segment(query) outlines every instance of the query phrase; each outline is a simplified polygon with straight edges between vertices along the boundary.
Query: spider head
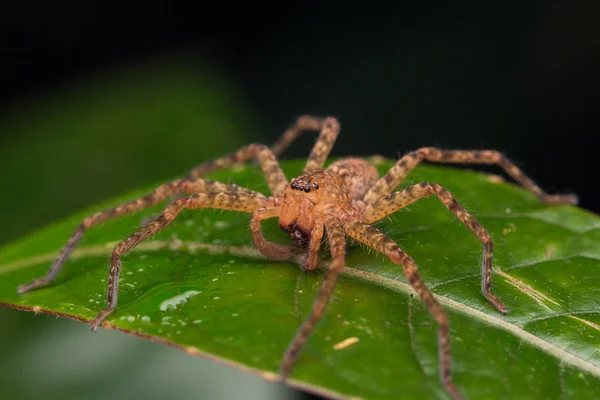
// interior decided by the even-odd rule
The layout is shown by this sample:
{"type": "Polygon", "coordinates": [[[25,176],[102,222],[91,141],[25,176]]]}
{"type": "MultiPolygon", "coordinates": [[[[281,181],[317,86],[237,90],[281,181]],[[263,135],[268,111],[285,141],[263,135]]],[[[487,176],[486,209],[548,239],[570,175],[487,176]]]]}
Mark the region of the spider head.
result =
{"type": "Polygon", "coordinates": [[[293,180],[284,195],[284,199],[280,213],[279,220],[279,225],[282,230],[289,234],[293,244],[298,247],[303,248],[307,248],[310,242],[310,236],[314,225],[313,216],[314,203],[309,194],[311,190],[309,186],[305,191],[304,180],[300,182],[293,180]]]}
{"type": "Polygon", "coordinates": [[[321,206],[329,200],[342,200],[349,199],[342,179],[338,176],[322,170],[314,170],[292,179],[285,191],[279,218],[279,225],[282,230],[289,234],[294,245],[301,248],[308,247],[317,214],[325,209],[321,206]]]}

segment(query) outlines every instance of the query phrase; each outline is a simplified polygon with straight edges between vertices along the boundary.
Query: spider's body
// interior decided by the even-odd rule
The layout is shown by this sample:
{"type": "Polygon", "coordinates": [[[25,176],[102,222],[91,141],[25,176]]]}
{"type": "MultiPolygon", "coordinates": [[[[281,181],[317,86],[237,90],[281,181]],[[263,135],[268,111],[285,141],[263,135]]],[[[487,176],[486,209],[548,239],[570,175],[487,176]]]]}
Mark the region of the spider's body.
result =
{"type": "Polygon", "coordinates": [[[280,228],[289,234],[293,245],[307,251],[302,263],[304,270],[314,270],[319,264],[318,250],[326,232],[331,261],[310,315],[300,328],[283,356],[280,374],[282,381],[287,378],[300,350],[324,313],[341,271],[345,265],[346,237],[351,238],[384,254],[394,263],[401,264],[408,281],[426,305],[438,324],[439,368],[441,382],[448,393],[455,398],[461,398],[453,383],[450,371],[450,343],[448,318],[438,302],[420,277],[416,262],[391,239],[370,224],[424,197],[435,195],[443,205],[483,243],[482,294],[502,313],[508,312],[507,307],[491,292],[493,241],[486,229],[460,205],[451,193],[438,184],[425,182],[394,191],[412,169],[424,160],[438,162],[498,164],[518,182],[546,203],[576,203],[576,197],[571,195],[549,195],[544,192],[508,159],[496,151],[444,150],[430,147],[422,148],[405,155],[381,178],[374,166],[359,158],[344,158],[322,169],[341,128],[335,118],[320,118],[304,116],[298,119],[271,148],[258,144],[251,144],[227,156],[202,164],[190,172],[189,177],[161,185],[150,194],[89,216],[78,226],[52,265],[46,276],[18,288],[20,294],[51,283],[86,230],[107,220],[140,210],[163,201],[173,195],[188,194],[175,200],[167,206],[161,215],[116,245],[112,252],[108,282],[107,306],[92,323],[94,331],[117,307],[118,282],[121,270],[121,256],[171,223],[183,209],[212,208],[251,212],[250,229],[255,247],[267,257],[291,260],[295,254],[292,248],[267,241],[262,234],[261,220],[278,217],[280,228]],[[206,174],[247,160],[257,158],[272,193],[271,198],[247,188],[199,178],[206,174]],[[276,158],[303,130],[318,130],[320,135],[309,156],[303,174],[288,182],[276,158]]]}
{"type": "MultiPolygon", "coordinates": [[[[311,170],[291,180],[283,195],[283,201],[279,218],[279,227],[290,235],[293,244],[300,248],[308,248],[310,241],[310,236],[316,220],[321,220],[329,215],[334,216],[343,222],[349,219],[361,220],[361,209],[365,208],[360,200],[367,187],[371,186],[378,177],[378,173],[374,166],[362,159],[354,158],[345,158],[334,163],[326,169],[317,169],[311,170]]],[[[310,270],[316,268],[316,265],[304,266],[310,270]]]]}

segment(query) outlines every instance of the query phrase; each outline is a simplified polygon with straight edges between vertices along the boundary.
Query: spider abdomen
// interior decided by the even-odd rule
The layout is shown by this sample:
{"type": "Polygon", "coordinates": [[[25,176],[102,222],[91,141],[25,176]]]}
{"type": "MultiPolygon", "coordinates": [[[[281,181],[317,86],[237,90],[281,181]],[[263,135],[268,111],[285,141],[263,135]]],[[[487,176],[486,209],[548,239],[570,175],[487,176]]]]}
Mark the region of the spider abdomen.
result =
{"type": "Polygon", "coordinates": [[[368,189],[372,187],[379,178],[379,174],[376,168],[371,164],[365,160],[358,158],[344,158],[333,163],[325,170],[332,173],[342,178],[347,188],[348,193],[351,199],[356,200],[361,200],[368,190],[368,189]]]}

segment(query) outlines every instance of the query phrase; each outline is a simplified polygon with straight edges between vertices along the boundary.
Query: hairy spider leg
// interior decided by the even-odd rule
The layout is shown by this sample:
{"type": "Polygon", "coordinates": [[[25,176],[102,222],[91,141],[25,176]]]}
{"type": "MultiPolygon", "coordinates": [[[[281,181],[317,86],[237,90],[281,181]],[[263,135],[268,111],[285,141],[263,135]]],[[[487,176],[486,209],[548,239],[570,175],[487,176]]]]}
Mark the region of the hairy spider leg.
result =
{"type": "MultiPolygon", "coordinates": [[[[161,185],[151,193],[145,196],[96,213],[86,218],[75,230],[51,266],[46,276],[35,280],[18,288],[18,293],[24,293],[48,284],[53,281],[62,268],[67,258],[80,241],[86,229],[90,228],[108,220],[148,208],[161,202],[171,196],[180,194],[182,192],[188,194],[193,193],[215,191],[235,191],[251,195],[257,192],[234,185],[197,179],[197,177],[232,165],[244,162],[253,157],[257,158],[270,188],[273,194],[280,195],[287,184],[287,180],[272,150],[263,144],[251,144],[231,154],[202,164],[191,171],[188,179],[181,179],[161,185]]],[[[300,118],[296,124],[301,128],[315,128],[323,119],[305,116],[300,118]]],[[[292,129],[292,134],[287,135],[293,140],[298,133],[294,134],[292,129]]],[[[286,146],[292,143],[288,140],[286,146]]]]}
{"type": "Polygon", "coordinates": [[[325,221],[325,228],[330,246],[330,251],[332,259],[325,277],[313,305],[311,313],[297,332],[284,354],[280,369],[280,380],[285,382],[291,370],[299,353],[322,316],[328,304],[340,274],[345,265],[345,259],[346,249],[344,229],[342,223],[338,218],[332,217],[328,217],[325,221]]]}
{"type": "Polygon", "coordinates": [[[373,204],[367,206],[364,212],[364,222],[369,224],[381,219],[390,214],[422,198],[435,194],[441,203],[461,221],[466,227],[472,231],[483,244],[482,281],[481,289],[484,296],[502,313],[507,313],[508,309],[498,297],[492,293],[491,288],[493,248],[493,241],[491,236],[487,230],[471,215],[459,203],[451,193],[440,185],[424,182],[390,194],[382,198],[373,204]]]}
{"type": "Polygon", "coordinates": [[[408,281],[427,307],[435,319],[438,325],[438,353],[440,369],[439,373],[442,384],[448,393],[452,395],[454,399],[460,399],[461,395],[453,383],[451,375],[451,351],[449,329],[449,321],[446,314],[441,306],[430,291],[426,286],[419,274],[417,265],[412,258],[402,251],[396,243],[387,236],[372,226],[362,222],[356,221],[349,221],[344,226],[346,234],[356,240],[367,245],[388,256],[392,262],[403,265],[405,275],[408,281]]]}
{"type": "Polygon", "coordinates": [[[292,144],[302,132],[307,130],[314,131],[320,131],[323,123],[323,118],[307,115],[303,115],[298,117],[294,124],[292,124],[272,146],[271,148],[274,154],[278,156],[292,144]]]}
{"type": "Polygon", "coordinates": [[[577,204],[578,200],[576,195],[550,195],[545,192],[511,161],[500,152],[492,150],[443,150],[433,147],[424,147],[403,156],[396,163],[367,193],[364,197],[365,203],[373,203],[382,197],[392,192],[404,179],[411,170],[424,160],[433,162],[448,163],[481,164],[495,164],[499,166],[516,181],[529,191],[536,195],[542,202],[553,204],[577,204]]]}
{"type": "Polygon", "coordinates": [[[272,150],[264,144],[250,144],[231,154],[204,163],[196,167],[189,172],[189,176],[195,178],[214,172],[221,169],[246,162],[254,157],[258,160],[269,187],[273,195],[277,196],[282,194],[287,184],[287,180],[272,150]]]}
{"type": "Polygon", "coordinates": [[[188,194],[203,192],[235,192],[241,195],[248,196],[255,196],[260,194],[258,193],[235,185],[201,179],[179,179],[159,186],[152,192],[144,196],[95,213],[85,218],[75,230],[51,266],[45,277],[36,279],[29,283],[23,285],[18,288],[18,292],[21,294],[46,285],[52,282],[61,270],[65,262],[70,254],[78,244],[84,233],[88,229],[109,220],[151,207],[165,200],[171,196],[181,192],[188,194]]]}
{"type": "Polygon", "coordinates": [[[91,326],[94,331],[117,306],[118,284],[121,268],[121,256],[146,239],[154,235],[171,223],[183,209],[212,208],[248,212],[253,212],[268,205],[269,199],[260,194],[255,195],[241,194],[237,192],[212,192],[208,193],[198,193],[188,197],[179,199],[167,206],[161,215],[148,223],[143,227],[115,246],[111,255],[108,283],[107,307],[99,313],[91,326]]]}
{"type": "Polygon", "coordinates": [[[305,173],[310,170],[322,168],[340,132],[340,125],[336,118],[328,117],[323,121],[320,134],[308,157],[304,170],[305,173]]]}

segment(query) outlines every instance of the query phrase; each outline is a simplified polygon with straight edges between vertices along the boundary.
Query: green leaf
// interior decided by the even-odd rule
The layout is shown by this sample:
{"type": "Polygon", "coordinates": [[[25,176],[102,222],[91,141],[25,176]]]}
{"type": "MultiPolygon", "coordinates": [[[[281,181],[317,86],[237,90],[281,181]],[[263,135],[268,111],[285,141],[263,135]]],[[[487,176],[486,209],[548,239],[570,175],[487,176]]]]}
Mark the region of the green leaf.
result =
{"type": "MultiPolygon", "coordinates": [[[[493,289],[512,311],[506,316],[500,315],[480,293],[481,243],[434,198],[424,199],[377,225],[419,263],[422,276],[444,306],[451,323],[453,377],[465,398],[595,398],[600,382],[600,318],[597,300],[600,296],[600,218],[574,206],[545,206],[523,189],[484,174],[436,166],[420,166],[407,179],[406,184],[427,181],[443,184],[489,230],[496,242],[493,289]]],[[[209,357],[260,374],[269,380],[275,377],[282,355],[302,321],[309,315],[323,273],[302,273],[296,264],[264,260],[252,247],[247,214],[210,210],[186,210],[169,227],[124,256],[118,308],[108,319],[111,328],[171,344],[191,354],[209,357]]],[[[437,326],[404,279],[401,267],[368,249],[353,245],[348,249],[347,266],[325,315],[299,357],[289,384],[334,397],[354,396],[367,399],[402,398],[434,399],[447,397],[437,378],[437,326]],[[333,346],[351,337],[359,341],[339,350],[333,346]]],[[[88,231],[53,285],[19,296],[15,287],[43,274],[80,220],[92,212],[148,192],[153,185],[77,213],[0,249],[0,303],[6,306],[89,321],[104,307],[109,254],[113,245],[163,209],[159,206],[109,222],[88,231]]],[[[257,167],[247,166],[211,174],[211,178],[235,183],[267,193],[267,187],[257,167]]],[[[266,237],[280,243],[290,242],[273,219],[264,222],[266,237]]],[[[282,163],[289,178],[303,169],[300,161],[282,163]]],[[[393,164],[387,160],[378,166],[381,173],[393,164]]]]}

